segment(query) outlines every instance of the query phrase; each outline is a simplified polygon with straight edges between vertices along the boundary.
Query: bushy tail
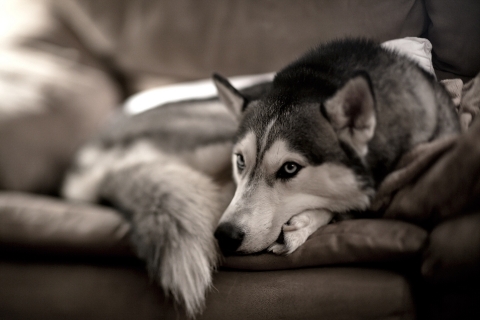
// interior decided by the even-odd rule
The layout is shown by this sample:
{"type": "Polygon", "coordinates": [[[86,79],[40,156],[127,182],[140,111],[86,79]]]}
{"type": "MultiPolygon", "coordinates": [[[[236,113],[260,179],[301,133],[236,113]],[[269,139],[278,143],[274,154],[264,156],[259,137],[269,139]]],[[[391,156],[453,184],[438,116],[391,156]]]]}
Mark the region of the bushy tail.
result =
{"type": "Polygon", "coordinates": [[[150,276],[161,285],[165,292],[172,295],[176,302],[184,306],[188,315],[192,318],[203,310],[205,302],[205,296],[212,283],[212,272],[216,266],[219,255],[213,233],[222,212],[219,187],[207,176],[184,165],[176,163],[151,163],[134,166],[108,175],[100,189],[100,195],[129,214],[132,224],[132,240],[139,256],[145,260],[150,276]]]}

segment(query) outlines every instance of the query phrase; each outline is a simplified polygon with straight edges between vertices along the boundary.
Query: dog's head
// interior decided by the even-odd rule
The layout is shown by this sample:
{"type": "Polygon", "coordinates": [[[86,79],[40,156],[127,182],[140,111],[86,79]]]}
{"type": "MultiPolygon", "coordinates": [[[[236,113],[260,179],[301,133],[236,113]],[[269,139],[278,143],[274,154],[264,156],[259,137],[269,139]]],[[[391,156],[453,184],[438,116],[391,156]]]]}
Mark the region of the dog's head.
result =
{"type": "Polygon", "coordinates": [[[309,88],[294,88],[282,84],[278,75],[270,92],[261,99],[250,101],[245,98],[225,79],[215,74],[214,79],[220,98],[238,119],[239,126],[232,154],[233,174],[237,187],[234,197],[219,222],[215,235],[224,254],[240,253],[244,254],[262,251],[277,240],[284,225],[294,216],[308,210],[325,209],[334,212],[343,212],[354,209],[366,209],[372,192],[371,182],[363,162],[368,150],[368,143],[374,134],[375,124],[374,99],[369,81],[365,75],[360,74],[353,77],[336,90],[323,90],[313,91],[309,88]]]}

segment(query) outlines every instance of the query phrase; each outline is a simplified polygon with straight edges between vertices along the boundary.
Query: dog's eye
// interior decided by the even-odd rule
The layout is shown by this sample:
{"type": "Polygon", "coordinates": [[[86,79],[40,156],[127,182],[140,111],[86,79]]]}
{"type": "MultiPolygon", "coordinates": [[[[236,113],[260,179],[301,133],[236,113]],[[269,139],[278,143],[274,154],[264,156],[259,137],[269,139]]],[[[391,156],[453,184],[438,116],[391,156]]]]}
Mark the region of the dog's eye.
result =
{"type": "Polygon", "coordinates": [[[293,177],[300,171],[302,167],[298,164],[294,162],[286,162],[277,173],[277,178],[287,180],[285,179],[289,179],[293,177]]]}
{"type": "Polygon", "coordinates": [[[239,154],[235,155],[237,156],[236,161],[237,167],[239,171],[243,171],[245,168],[245,161],[243,155],[239,154]]]}

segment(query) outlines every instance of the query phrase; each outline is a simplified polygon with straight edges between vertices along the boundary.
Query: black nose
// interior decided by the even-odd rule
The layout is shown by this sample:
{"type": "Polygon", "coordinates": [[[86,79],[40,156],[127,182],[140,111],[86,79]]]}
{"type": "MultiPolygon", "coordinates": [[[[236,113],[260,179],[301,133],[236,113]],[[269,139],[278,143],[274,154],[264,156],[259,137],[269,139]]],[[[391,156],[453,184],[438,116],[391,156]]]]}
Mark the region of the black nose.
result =
{"type": "Polygon", "coordinates": [[[243,240],[245,233],[230,223],[221,223],[217,228],[214,235],[217,241],[222,252],[225,256],[232,255],[240,246],[243,240]]]}

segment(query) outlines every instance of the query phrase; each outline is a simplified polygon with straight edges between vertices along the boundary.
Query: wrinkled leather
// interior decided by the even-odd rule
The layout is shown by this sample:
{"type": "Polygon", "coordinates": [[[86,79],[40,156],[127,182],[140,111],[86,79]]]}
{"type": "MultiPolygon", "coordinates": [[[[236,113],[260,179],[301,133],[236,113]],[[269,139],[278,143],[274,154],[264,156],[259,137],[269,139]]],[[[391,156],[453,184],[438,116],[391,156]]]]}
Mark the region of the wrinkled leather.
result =
{"type": "MultiPolygon", "coordinates": [[[[8,254],[9,259],[0,261],[0,317],[46,318],[51,319],[66,317],[97,319],[113,318],[120,319],[138,318],[151,319],[159,318],[186,319],[163,295],[158,287],[148,281],[144,267],[132,262],[132,254],[127,239],[129,226],[119,213],[111,209],[93,205],[67,202],[52,198],[4,191],[0,196],[0,254],[8,254]],[[20,308],[27,303],[28,308],[20,308]]],[[[408,280],[398,273],[386,270],[356,267],[344,267],[320,268],[327,265],[361,265],[387,262],[402,263],[417,257],[426,239],[426,231],[403,222],[376,220],[343,221],[320,229],[294,254],[288,257],[268,255],[235,257],[225,263],[230,269],[223,268],[214,275],[213,290],[208,294],[206,312],[198,319],[277,319],[282,316],[291,319],[315,319],[319,317],[329,319],[370,318],[387,319],[415,319],[415,311],[408,280]],[[280,270],[300,267],[317,267],[292,270],[280,270]],[[251,270],[278,270],[266,272],[251,272],[251,270]]]]}
{"type": "Polygon", "coordinates": [[[429,238],[429,242],[425,252],[421,269],[423,276],[431,282],[436,283],[450,284],[455,283],[469,283],[472,281],[480,281],[480,235],[479,231],[480,221],[480,212],[474,214],[470,214],[446,221],[437,226],[432,232],[429,238]]]}
{"type": "Polygon", "coordinates": [[[0,192],[0,248],[14,247],[18,250],[28,248],[30,252],[34,250],[58,254],[67,253],[71,255],[85,254],[94,255],[122,255],[127,256],[132,255],[128,240],[129,225],[116,210],[89,204],[72,203],[49,197],[13,192],[0,192]]]}
{"type": "Polygon", "coordinates": [[[441,79],[448,78],[460,78],[464,79],[473,77],[480,72],[480,1],[434,0],[425,0],[425,5],[428,13],[429,21],[427,36],[431,42],[433,47],[433,62],[435,69],[440,70],[437,74],[441,79]]]}
{"type": "MultiPolygon", "coordinates": [[[[227,319],[231,320],[322,319],[415,319],[415,310],[410,292],[411,288],[405,278],[396,273],[384,270],[336,267],[266,272],[223,271],[215,275],[212,291],[208,295],[205,313],[197,320],[227,319]]],[[[75,264],[58,262],[30,263],[28,259],[20,261],[0,261],[0,318],[7,319],[167,319],[187,320],[186,316],[165,298],[158,287],[150,283],[142,267],[128,266],[116,264],[102,264],[85,262],[75,264]]]]}
{"type": "Polygon", "coordinates": [[[348,220],[324,226],[318,230],[301,246],[294,252],[287,256],[280,256],[272,254],[266,254],[237,257],[239,256],[228,257],[222,266],[233,268],[252,270],[277,270],[338,264],[403,262],[404,263],[417,257],[426,244],[427,234],[425,230],[411,224],[390,220],[375,220],[364,219],[360,220],[348,220]]]}

